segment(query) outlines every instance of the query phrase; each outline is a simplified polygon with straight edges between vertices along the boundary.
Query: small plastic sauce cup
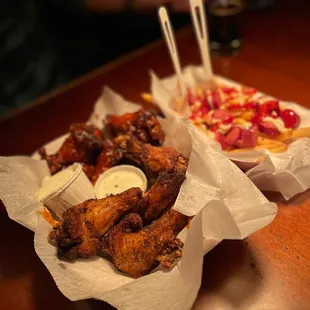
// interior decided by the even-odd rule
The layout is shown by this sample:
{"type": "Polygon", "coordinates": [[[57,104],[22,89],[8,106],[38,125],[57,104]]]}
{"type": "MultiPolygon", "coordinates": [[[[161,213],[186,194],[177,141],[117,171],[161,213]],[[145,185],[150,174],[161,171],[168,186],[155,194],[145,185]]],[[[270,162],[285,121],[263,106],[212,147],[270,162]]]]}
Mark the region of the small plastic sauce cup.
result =
{"type": "Polygon", "coordinates": [[[95,185],[95,194],[97,199],[104,198],[112,194],[114,195],[123,192],[128,189],[135,187],[140,187],[143,192],[147,189],[147,179],[145,175],[142,170],[133,166],[129,165],[120,165],[109,169],[100,175],[95,185]]]}
{"type": "Polygon", "coordinates": [[[95,197],[94,188],[84,172],[83,172],[81,164],[76,163],[52,176],[45,178],[41,187],[37,194],[37,199],[49,209],[55,213],[57,217],[61,219],[63,212],[73,206],[95,197]]]}

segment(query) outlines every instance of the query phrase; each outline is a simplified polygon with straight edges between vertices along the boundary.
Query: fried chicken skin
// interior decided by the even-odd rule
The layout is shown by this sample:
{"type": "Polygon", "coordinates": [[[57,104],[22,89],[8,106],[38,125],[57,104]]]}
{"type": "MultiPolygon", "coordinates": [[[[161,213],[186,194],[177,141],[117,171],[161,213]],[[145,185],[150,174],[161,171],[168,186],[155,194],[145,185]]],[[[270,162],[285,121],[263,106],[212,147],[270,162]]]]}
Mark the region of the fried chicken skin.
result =
{"type": "Polygon", "coordinates": [[[184,181],[188,164],[188,158],[187,158],[172,148],[166,147],[158,147],[143,143],[137,139],[126,136],[121,136],[115,139],[119,149],[123,152],[123,156],[135,162],[145,170],[149,178],[156,178],[155,182],[148,191],[144,193],[143,197],[144,201],[143,208],[145,209],[136,210],[143,218],[148,223],[155,219],[168,207],[175,202],[181,186],[184,181]]]}
{"type": "Polygon", "coordinates": [[[101,250],[101,254],[113,262],[118,269],[135,278],[145,275],[160,263],[164,268],[171,268],[174,264],[182,255],[182,250],[183,244],[176,236],[187,224],[187,217],[173,210],[167,210],[161,217],[150,224],[150,225],[143,228],[143,222],[140,216],[135,213],[130,213],[111,229],[108,234],[104,237],[101,250]]]}
{"type": "Polygon", "coordinates": [[[108,169],[118,164],[122,158],[122,153],[119,149],[117,145],[110,139],[105,139],[103,142],[103,149],[97,159],[96,164],[95,174],[92,176],[91,180],[94,184],[95,183],[99,176],[101,174],[107,170],[108,169]]]}
{"type": "Polygon", "coordinates": [[[183,174],[186,172],[188,160],[185,156],[178,152],[174,149],[170,147],[159,147],[148,144],[143,143],[134,137],[125,135],[117,137],[114,141],[120,151],[122,151],[124,157],[129,159],[133,161],[140,166],[144,168],[149,177],[156,177],[162,172],[172,171],[176,169],[183,174]]]}
{"type": "Polygon", "coordinates": [[[93,165],[96,163],[96,159],[100,152],[102,148],[103,140],[102,141],[101,131],[96,127],[83,124],[72,124],[69,129],[70,135],[64,142],[59,150],[56,154],[52,155],[47,155],[45,150],[43,147],[39,152],[42,159],[46,159],[52,175],[69,165],[78,162],[93,165]]]}
{"type": "Polygon", "coordinates": [[[149,143],[155,145],[161,145],[164,140],[164,133],[156,117],[156,115],[149,110],[141,109],[134,113],[127,113],[123,115],[119,116],[107,116],[107,123],[111,128],[115,135],[130,135],[135,136],[139,140],[145,143],[149,143]]]}
{"type": "Polygon", "coordinates": [[[142,216],[146,224],[151,222],[160,216],[160,214],[170,206],[173,205],[176,200],[180,190],[180,188],[185,179],[185,174],[180,174],[176,172],[171,173],[167,172],[160,173],[153,186],[147,191],[143,195],[143,204],[139,205],[140,209],[138,211],[142,216]]]}
{"type": "Polygon", "coordinates": [[[77,258],[89,258],[97,254],[100,247],[101,239],[118,220],[132,209],[142,203],[142,192],[140,188],[133,188],[116,195],[112,195],[106,198],[98,200],[92,199],[86,201],[76,206],[72,207],[63,213],[63,221],[50,232],[49,239],[52,244],[57,246],[59,258],[70,260],[74,260],[77,258]]]}

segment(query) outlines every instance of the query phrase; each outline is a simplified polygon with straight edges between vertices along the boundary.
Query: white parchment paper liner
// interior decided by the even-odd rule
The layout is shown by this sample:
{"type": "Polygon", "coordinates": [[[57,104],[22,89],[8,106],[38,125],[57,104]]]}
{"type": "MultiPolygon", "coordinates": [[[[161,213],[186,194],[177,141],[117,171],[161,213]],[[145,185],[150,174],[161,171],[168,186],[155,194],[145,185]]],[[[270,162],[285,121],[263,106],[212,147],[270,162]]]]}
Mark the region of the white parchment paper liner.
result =
{"type": "MultiPolygon", "coordinates": [[[[190,157],[187,178],[182,187],[174,208],[187,215],[196,215],[192,221],[189,229],[184,229],[180,234],[180,238],[185,241],[184,254],[182,260],[170,271],[158,269],[149,275],[135,280],[116,270],[113,264],[104,259],[98,257],[88,260],[80,260],[74,263],[63,262],[56,258],[56,248],[48,244],[47,237],[51,226],[35,212],[43,207],[35,199],[34,193],[39,187],[43,177],[49,174],[45,161],[24,157],[0,157],[0,197],[3,201],[11,218],[35,232],[34,244],[36,252],[50,272],[61,292],[71,300],[93,298],[104,300],[119,309],[143,310],[174,309],[179,310],[191,308],[200,289],[203,260],[203,255],[209,251],[223,239],[242,239],[270,223],[276,215],[277,209],[275,204],[269,202],[240,170],[224,156],[212,148],[206,148],[203,138],[198,136],[194,128],[179,119],[166,119],[161,121],[166,133],[165,145],[170,145],[190,157]]],[[[106,88],[102,96],[97,102],[93,113],[89,121],[100,127],[105,114],[120,114],[139,109],[138,105],[133,104],[106,88]]],[[[48,153],[56,151],[65,137],[61,137],[48,145],[48,153]]]]}
{"type": "MultiPolygon", "coordinates": [[[[262,190],[279,191],[283,195],[285,199],[289,199],[295,195],[304,191],[310,187],[310,139],[304,138],[290,144],[287,151],[279,154],[272,153],[267,150],[254,151],[234,154],[233,153],[223,152],[226,156],[235,162],[241,169],[245,170],[248,177],[262,190]]],[[[179,114],[172,110],[169,104],[174,96],[177,83],[177,79],[175,75],[161,80],[151,71],[151,92],[156,102],[166,114],[176,117],[181,117],[179,114]]],[[[184,69],[183,74],[184,80],[187,86],[192,87],[203,81],[204,74],[202,66],[189,66],[184,69]]],[[[294,103],[290,102],[281,101],[280,106],[295,110],[299,115],[301,119],[300,128],[306,127],[310,127],[310,111],[294,103]]],[[[215,80],[222,84],[240,87],[241,85],[237,83],[219,76],[215,76],[215,80]]],[[[206,135],[204,135],[207,144],[212,146],[219,150],[222,148],[218,142],[211,139],[206,135]]]]}

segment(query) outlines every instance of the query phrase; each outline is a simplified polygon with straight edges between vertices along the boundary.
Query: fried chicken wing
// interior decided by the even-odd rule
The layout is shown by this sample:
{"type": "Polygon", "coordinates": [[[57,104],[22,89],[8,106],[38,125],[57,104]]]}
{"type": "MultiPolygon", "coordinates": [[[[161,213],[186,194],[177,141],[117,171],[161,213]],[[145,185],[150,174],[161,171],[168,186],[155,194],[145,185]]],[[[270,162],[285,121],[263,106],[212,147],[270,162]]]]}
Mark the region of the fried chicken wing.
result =
{"type": "Polygon", "coordinates": [[[137,211],[143,216],[145,222],[149,223],[154,220],[166,209],[174,203],[179,193],[181,186],[185,179],[185,174],[181,174],[177,172],[163,172],[159,174],[159,175],[154,184],[148,191],[143,194],[144,203],[139,206],[141,208],[137,211]]]}
{"type": "Polygon", "coordinates": [[[50,242],[58,248],[58,257],[70,260],[78,258],[89,258],[97,254],[100,245],[101,239],[116,222],[124,215],[139,204],[143,203],[142,198],[142,192],[140,188],[132,188],[117,195],[112,195],[106,198],[98,200],[91,199],[71,208],[64,212],[62,222],[50,232],[49,238],[50,242]]]}
{"type": "Polygon", "coordinates": [[[127,113],[123,115],[119,116],[108,116],[107,121],[115,135],[127,135],[129,134],[134,136],[142,142],[157,145],[161,145],[164,140],[164,133],[156,117],[156,115],[149,110],[142,109],[134,113],[127,113]]]}
{"type": "Polygon", "coordinates": [[[144,198],[143,210],[134,210],[143,216],[145,222],[150,222],[155,219],[168,207],[175,201],[185,177],[188,164],[188,159],[174,149],[166,147],[157,147],[145,144],[138,140],[127,136],[121,136],[115,139],[119,149],[123,151],[123,156],[132,160],[142,167],[143,167],[149,177],[156,178],[156,180],[152,187],[144,194],[144,198]]]}
{"type": "Polygon", "coordinates": [[[133,161],[139,165],[143,167],[147,174],[151,177],[156,177],[162,172],[172,171],[177,170],[180,174],[185,174],[187,168],[188,160],[185,156],[178,152],[174,149],[170,147],[159,147],[153,146],[149,144],[145,144],[133,137],[124,135],[126,136],[118,136],[114,141],[118,148],[118,149],[122,151],[124,157],[129,159],[133,161]]]}
{"type": "Polygon", "coordinates": [[[95,164],[96,159],[100,152],[102,148],[102,142],[101,131],[96,127],[83,124],[72,124],[69,130],[71,135],[65,140],[60,149],[56,154],[52,155],[47,155],[45,150],[43,147],[39,152],[42,159],[46,159],[52,175],[59,171],[63,168],[73,163],[78,162],[89,164],[95,164]]]}
{"type": "Polygon", "coordinates": [[[143,223],[141,218],[138,214],[134,213],[129,214],[110,230],[108,234],[104,237],[101,252],[102,255],[112,261],[118,269],[136,278],[144,275],[150,272],[159,263],[166,268],[171,268],[176,261],[182,256],[182,251],[183,243],[175,236],[187,225],[187,217],[173,210],[167,210],[160,218],[149,225],[143,228],[143,223]]]}
{"type": "Polygon", "coordinates": [[[105,139],[103,145],[103,149],[97,159],[95,174],[92,176],[91,180],[94,184],[95,183],[100,174],[107,170],[108,169],[118,164],[122,158],[122,153],[117,146],[113,141],[109,139],[105,139]]]}

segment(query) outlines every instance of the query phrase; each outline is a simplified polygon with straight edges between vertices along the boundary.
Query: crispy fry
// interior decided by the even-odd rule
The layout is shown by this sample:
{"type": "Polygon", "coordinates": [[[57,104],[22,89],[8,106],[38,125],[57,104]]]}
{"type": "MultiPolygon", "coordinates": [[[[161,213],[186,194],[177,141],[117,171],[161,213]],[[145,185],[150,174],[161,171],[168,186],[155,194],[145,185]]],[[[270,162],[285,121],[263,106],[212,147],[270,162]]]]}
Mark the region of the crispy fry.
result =
{"type": "Polygon", "coordinates": [[[286,151],[288,146],[284,143],[279,141],[274,140],[263,137],[259,137],[258,142],[258,146],[257,144],[256,149],[260,149],[264,148],[274,153],[277,153],[286,151]]]}
{"type": "Polygon", "coordinates": [[[284,144],[282,145],[278,145],[272,148],[268,148],[269,151],[275,153],[281,153],[286,151],[288,147],[288,146],[284,144]]]}
{"type": "Polygon", "coordinates": [[[264,138],[260,136],[258,136],[257,143],[258,144],[260,145],[261,144],[264,142],[264,138]]]}
{"type": "Polygon", "coordinates": [[[236,149],[226,150],[227,151],[233,153],[241,153],[255,150],[255,148],[234,148],[236,149]]]}
{"type": "Polygon", "coordinates": [[[252,111],[247,111],[243,113],[240,117],[246,121],[251,121],[254,115],[254,112],[252,111]]]}
{"type": "Polygon", "coordinates": [[[150,103],[155,103],[153,96],[149,93],[141,93],[141,97],[146,101],[150,103]]]}
{"type": "Polygon", "coordinates": [[[293,130],[288,130],[276,137],[274,138],[278,141],[280,141],[285,142],[302,138],[306,137],[310,138],[310,127],[305,127],[307,128],[301,128],[293,130]]]}
{"type": "Polygon", "coordinates": [[[241,117],[237,117],[239,118],[234,119],[234,123],[238,125],[242,125],[246,123],[247,123],[247,121],[241,117]]]}

